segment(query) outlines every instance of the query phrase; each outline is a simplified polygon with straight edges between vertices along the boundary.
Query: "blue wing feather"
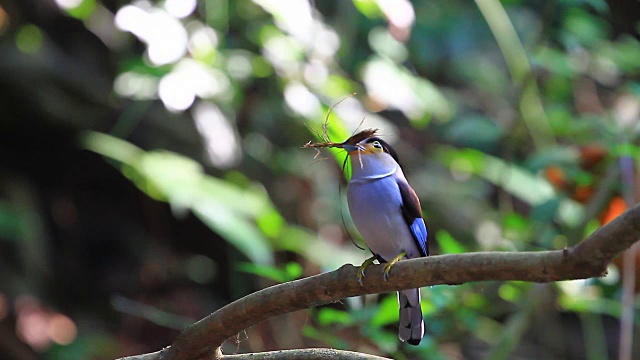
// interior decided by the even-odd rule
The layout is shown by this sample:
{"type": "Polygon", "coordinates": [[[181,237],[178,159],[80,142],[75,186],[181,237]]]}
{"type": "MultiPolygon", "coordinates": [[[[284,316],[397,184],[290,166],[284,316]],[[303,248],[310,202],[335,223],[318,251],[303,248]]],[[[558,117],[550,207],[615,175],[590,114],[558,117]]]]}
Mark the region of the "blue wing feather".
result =
{"type": "Polygon", "coordinates": [[[418,247],[421,251],[421,256],[428,256],[429,254],[427,241],[428,235],[427,229],[424,221],[422,217],[422,213],[419,200],[415,192],[406,181],[398,181],[398,186],[401,194],[402,202],[401,209],[405,222],[409,227],[418,247]]]}
{"type": "Polygon", "coordinates": [[[428,234],[426,226],[422,218],[416,218],[410,226],[411,233],[413,234],[414,238],[418,243],[420,248],[427,257],[429,254],[427,246],[427,242],[428,234]]]}

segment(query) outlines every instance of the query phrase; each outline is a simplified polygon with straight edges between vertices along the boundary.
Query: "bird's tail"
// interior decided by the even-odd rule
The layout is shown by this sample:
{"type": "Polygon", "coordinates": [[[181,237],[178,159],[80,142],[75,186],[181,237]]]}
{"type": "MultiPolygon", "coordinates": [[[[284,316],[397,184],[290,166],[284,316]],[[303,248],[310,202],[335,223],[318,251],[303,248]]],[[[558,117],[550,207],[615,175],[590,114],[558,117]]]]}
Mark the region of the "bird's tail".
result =
{"type": "Polygon", "coordinates": [[[424,323],[420,303],[420,293],[419,289],[409,289],[409,290],[398,291],[399,313],[399,339],[404,342],[405,341],[412,345],[418,345],[420,342],[424,334],[424,323]]]}

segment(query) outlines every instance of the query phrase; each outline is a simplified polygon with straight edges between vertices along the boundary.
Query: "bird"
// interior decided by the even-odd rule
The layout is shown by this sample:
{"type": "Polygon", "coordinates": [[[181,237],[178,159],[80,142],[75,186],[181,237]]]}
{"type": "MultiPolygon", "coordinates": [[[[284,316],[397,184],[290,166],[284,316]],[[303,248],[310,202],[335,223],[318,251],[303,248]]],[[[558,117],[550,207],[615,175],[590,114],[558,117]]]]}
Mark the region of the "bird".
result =
{"type": "MultiPolygon", "coordinates": [[[[358,268],[358,279],[361,284],[365,274],[364,270],[376,260],[381,264],[385,264],[383,273],[386,280],[393,265],[401,260],[429,256],[427,241],[428,234],[418,197],[406,179],[396,153],[388,143],[375,135],[376,130],[367,130],[353,136],[342,144],[350,159],[352,175],[347,188],[347,199],[349,211],[356,227],[373,255],[358,268]]],[[[413,345],[418,345],[424,335],[424,322],[420,305],[421,298],[419,288],[398,291],[399,313],[399,329],[398,336],[401,341],[413,345]]]]}

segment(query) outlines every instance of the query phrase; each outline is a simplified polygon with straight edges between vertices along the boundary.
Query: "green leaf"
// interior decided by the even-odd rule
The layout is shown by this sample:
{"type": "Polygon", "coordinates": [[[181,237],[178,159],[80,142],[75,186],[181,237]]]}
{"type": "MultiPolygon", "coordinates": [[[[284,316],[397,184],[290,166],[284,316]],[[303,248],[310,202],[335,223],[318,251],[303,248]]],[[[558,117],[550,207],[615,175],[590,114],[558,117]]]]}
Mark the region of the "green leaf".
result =
{"type": "Polygon", "coordinates": [[[496,147],[499,140],[504,134],[503,129],[490,119],[482,116],[468,116],[449,123],[444,135],[448,140],[460,146],[482,149],[492,149],[496,147]]]}
{"type": "Polygon", "coordinates": [[[376,27],[371,30],[368,37],[369,43],[372,49],[382,56],[390,59],[397,63],[402,63],[408,58],[408,51],[404,44],[395,39],[385,27],[376,27]]]}
{"type": "Polygon", "coordinates": [[[300,278],[301,277],[303,273],[303,269],[301,265],[299,263],[295,262],[288,262],[286,265],[285,263],[284,272],[286,276],[288,282],[289,281],[300,278]]]}
{"type": "Polygon", "coordinates": [[[5,239],[18,239],[21,233],[21,229],[25,223],[22,217],[18,211],[11,206],[11,203],[4,201],[0,201],[0,242],[5,239]]]}
{"type": "Polygon", "coordinates": [[[575,66],[572,65],[567,54],[556,49],[548,47],[541,47],[535,55],[532,61],[533,63],[542,67],[558,75],[569,78],[575,75],[575,66]]]}
{"type": "Polygon", "coordinates": [[[38,27],[34,25],[30,24],[26,24],[19,27],[17,32],[15,36],[15,40],[17,48],[22,52],[28,54],[33,54],[37,53],[41,49],[45,39],[42,30],[38,27]]]}
{"type": "Polygon", "coordinates": [[[273,263],[273,256],[271,247],[265,236],[277,236],[281,230],[284,222],[273,206],[264,188],[255,185],[243,188],[228,181],[205,175],[202,166],[197,162],[184,156],[166,151],[156,151],[146,152],[125,141],[108,135],[91,132],[81,134],[80,143],[84,147],[123,163],[123,173],[129,178],[142,190],[156,199],[169,202],[175,214],[179,214],[190,210],[208,226],[245,254],[251,261],[261,264],[273,263]]]}
{"type": "Polygon", "coordinates": [[[286,277],[281,269],[272,266],[266,265],[262,265],[246,262],[244,262],[237,265],[236,268],[239,271],[252,274],[270,279],[280,283],[287,282],[286,277]]]}
{"type": "MultiPolygon", "coordinates": [[[[480,177],[502,188],[506,191],[533,206],[543,205],[557,198],[555,191],[548,181],[514,164],[509,163],[499,158],[488,155],[474,149],[465,149],[459,150],[451,148],[442,147],[436,151],[435,157],[451,168],[461,160],[469,164],[464,170],[480,177]]],[[[558,205],[558,219],[568,225],[575,225],[581,220],[584,209],[582,205],[570,199],[561,199],[558,205]]],[[[551,208],[541,208],[541,210],[551,211],[551,208]]]]}
{"type": "Polygon", "coordinates": [[[464,253],[468,251],[461,243],[454,239],[454,238],[450,233],[445,230],[439,230],[436,236],[437,242],[442,254],[455,254],[464,253]]]}
{"type": "Polygon", "coordinates": [[[143,150],[132,144],[126,141],[106,134],[90,131],[85,131],[80,133],[78,142],[81,147],[125,164],[132,164],[138,156],[142,155],[143,150]]]}
{"type": "Polygon", "coordinates": [[[324,331],[317,329],[311,326],[304,326],[302,330],[302,334],[306,337],[317,340],[321,342],[325,343],[331,347],[338,349],[347,349],[350,347],[348,342],[336,335],[332,332],[324,331]]]}
{"type": "Polygon", "coordinates": [[[588,45],[592,45],[596,42],[604,39],[608,36],[610,26],[601,18],[590,14],[584,10],[576,7],[569,10],[566,15],[564,22],[564,28],[571,37],[573,37],[583,44],[588,45]]]}
{"type": "Polygon", "coordinates": [[[328,307],[324,307],[319,309],[317,316],[318,321],[321,326],[326,326],[334,324],[347,325],[351,325],[355,323],[353,316],[348,312],[328,307]]]}
{"type": "Polygon", "coordinates": [[[268,209],[258,216],[257,223],[261,231],[267,236],[273,238],[277,237],[279,235],[286,224],[286,222],[282,216],[278,212],[273,209],[268,209]]]}
{"type": "Polygon", "coordinates": [[[555,218],[559,208],[560,202],[559,198],[551,198],[544,202],[534,206],[531,212],[531,219],[543,222],[550,222],[555,218]]]}
{"type": "Polygon", "coordinates": [[[527,239],[531,234],[531,222],[527,219],[521,215],[517,213],[510,212],[510,213],[505,214],[502,220],[502,224],[504,236],[509,239],[527,239]]]}
{"type": "Polygon", "coordinates": [[[374,327],[381,327],[398,321],[399,317],[398,301],[396,295],[391,295],[389,296],[385,296],[378,306],[377,310],[370,323],[374,327]]]}
{"type": "Polygon", "coordinates": [[[237,270],[240,271],[253,274],[273,280],[281,283],[297,279],[302,275],[302,269],[301,265],[295,262],[290,262],[284,265],[284,268],[281,269],[274,266],[257,264],[253,263],[245,262],[237,265],[237,270]]]}
{"type": "Polygon", "coordinates": [[[67,12],[72,16],[78,19],[84,20],[89,18],[94,12],[97,6],[96,0],[82,0],[78,5],[73,8],[67,9],[67,12]]]}
{"type": "Polygon", "coordinates": [[[513,303],[517,303],[530,287],[529,287],[524,284],[520,282],[507,282],[499,286],[498,293],[501,298],[505,300],[513,303]]]}
{"type": "Polygon", "coordinates": [[[354,5],[358,11],[369,18],[374,19],[383,17],[383,14],[375,0],[353,0],[354,5]]]}
{"type": "Polygon", "coordinates": [[[533,172],[536,172],[542,170],[547,167],[553,165],[568,165],[570,166],[576,164],[579,154],[575,148],[563,146],[565,147],[556,147],[548,148],[533,154],[528,158],[525,164],[526,168],[533,172]]]}
{"type": "Polygon", "coordinates": [[[273,253],[266,239],[252,222],[245,218],[214,202],[204,202],[200,201],[193,209],[194,214],[204,222],[208,226],[217,232],[254,262],[260,264],[267,264],[273,262],[273,253]]]}

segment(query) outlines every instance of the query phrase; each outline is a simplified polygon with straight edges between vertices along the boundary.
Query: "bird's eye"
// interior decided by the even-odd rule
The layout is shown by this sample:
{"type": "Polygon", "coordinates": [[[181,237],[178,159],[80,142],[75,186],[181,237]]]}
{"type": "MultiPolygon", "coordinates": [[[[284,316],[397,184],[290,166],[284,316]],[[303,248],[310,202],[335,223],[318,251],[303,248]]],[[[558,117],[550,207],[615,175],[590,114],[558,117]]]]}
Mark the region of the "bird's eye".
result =
{"type": "Polygon", "coordinates": [[[383,148],[380,142],[379,141],[375,141],[371,144],[376,148],[381,149],[383,148]]]}

